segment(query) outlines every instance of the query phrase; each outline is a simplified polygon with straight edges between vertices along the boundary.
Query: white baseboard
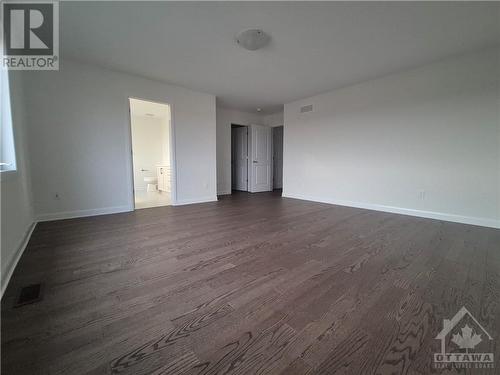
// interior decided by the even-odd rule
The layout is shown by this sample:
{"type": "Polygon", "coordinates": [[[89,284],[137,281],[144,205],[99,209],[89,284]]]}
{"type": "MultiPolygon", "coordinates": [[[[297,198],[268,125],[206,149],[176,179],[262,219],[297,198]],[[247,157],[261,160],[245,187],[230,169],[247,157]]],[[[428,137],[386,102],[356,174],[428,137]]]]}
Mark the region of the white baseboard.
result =
{"type": "Polygon", "coordinates": [[[174,203],[172,204],[175,206],[186,205],[191,204],[204,203],[217,201],[217,196],[211,196],[209,197],[204,197],[196,199],[190,199],[178,200],[174,203]]]}
{"type": "Polygon", "coordinates": [[[232,194],[232,191],[221,191],[216,194],[219,196],[224,195],[228,195],[232,194]]]}
{"type": "Polygon", "coordinates": [[[110,214],[133,211],[133,209],[129,206],[118,206],[114,207],[110,207],[91,209],[81,210],[62,212],[42,214],[37,215],[37,221],[39,222],[66,219],[83,217],[103,215],[110,214]]]}
{"type": "Polygon", "coordinates": [[[36,222],[32,222],[29,226],[20,242],[18,247],[14,256],[9,263],[4,273],[2,273],[1,284],[1,297],[2,297],[16,267],[27,246],[27,245],[36,226],[36,222]]]}
{"type": "Polygon", "coordinates": [[[496,228],[500,228],[500,220],[489,219],[457,215],[432,211],[428,211],[405,208],[382,205],[333,199],[316,197],[298,194],[291,194],[283,192],[282,196],[284,197],[330,204],[344,206],[366,209],[406,215],[433,219],[460,223],[487,227],[496,228]]]}

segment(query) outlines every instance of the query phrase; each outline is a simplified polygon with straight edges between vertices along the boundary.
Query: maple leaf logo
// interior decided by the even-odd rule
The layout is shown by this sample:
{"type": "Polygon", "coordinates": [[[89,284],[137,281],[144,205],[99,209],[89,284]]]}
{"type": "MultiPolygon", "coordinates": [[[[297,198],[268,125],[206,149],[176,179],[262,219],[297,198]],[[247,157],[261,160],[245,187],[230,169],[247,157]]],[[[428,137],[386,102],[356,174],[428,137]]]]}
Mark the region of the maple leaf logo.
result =
{"type": "Polygon", "coordinates": [[[466,324],[461,330],[463,334],[457,333],[459,334],[453,334],[451,341],[457,345],[462,349],[466,349],[468,352],[468,349],[472,349],[479,344],[482,340],[480,334],[474,333],[472,329],[466,324]]]}

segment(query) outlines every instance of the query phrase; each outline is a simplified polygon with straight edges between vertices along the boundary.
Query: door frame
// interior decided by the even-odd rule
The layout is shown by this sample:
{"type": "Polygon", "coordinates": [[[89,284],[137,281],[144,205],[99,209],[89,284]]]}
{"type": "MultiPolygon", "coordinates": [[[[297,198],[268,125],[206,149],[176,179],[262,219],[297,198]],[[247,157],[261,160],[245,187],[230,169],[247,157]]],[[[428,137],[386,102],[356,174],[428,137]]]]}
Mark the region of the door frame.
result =
{"type": "Polygon", "coordinates": [[[140,97],[132,96],[128,96],[126,104],[127,105],[128,121],[128,132],[127,136],[128,148],[128,162],[129,168],[127,168],[129,184],[129,199],[130,211],[135,211],[135,194],[134,183],[133,156],[132,133],[132,118],[130,104],[130,99],[132,99],[170,106],[170,124],[169,129],[170,133],[169,141],[170,145],[170,163],[171,175],[170,179],[171,191],[171,205],[177,205],[177,166],[176,159],[175,136],[175,123],[174,118],[175,118],[173,105],[167,102],[162,102],[157,100],[147,99],[140,97]]]}

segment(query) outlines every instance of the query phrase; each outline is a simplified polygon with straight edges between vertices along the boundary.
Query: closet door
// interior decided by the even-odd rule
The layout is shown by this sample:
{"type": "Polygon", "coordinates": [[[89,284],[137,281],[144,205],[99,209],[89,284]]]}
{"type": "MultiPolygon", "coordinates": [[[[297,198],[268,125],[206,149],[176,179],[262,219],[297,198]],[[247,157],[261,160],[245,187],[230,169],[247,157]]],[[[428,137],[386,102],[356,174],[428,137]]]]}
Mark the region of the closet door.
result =
{"type": "Polygon", "coordinates": [[[250,147],[251,163],[249,163],[250,171],[250,192],[256,192],[271,191],[273,186],[272,181],[272,128],[265,126],[255,125],[251,125],[250,140],[250,147]]]}

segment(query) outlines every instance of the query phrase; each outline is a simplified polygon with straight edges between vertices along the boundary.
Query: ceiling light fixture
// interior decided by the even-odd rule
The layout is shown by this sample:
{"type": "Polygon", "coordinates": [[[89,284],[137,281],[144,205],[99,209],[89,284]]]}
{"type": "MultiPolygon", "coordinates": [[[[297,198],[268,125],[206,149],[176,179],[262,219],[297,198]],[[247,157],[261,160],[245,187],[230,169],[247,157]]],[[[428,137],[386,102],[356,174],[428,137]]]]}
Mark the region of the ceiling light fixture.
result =
{"type": "Polygon", "coordinates": [[[244,48],[251,51],[259,49],[265,46],[270,40],[270,36],[260,29],[247,29],[242,31],[237,35],[236,40],[237,43],[244,48]]]}

